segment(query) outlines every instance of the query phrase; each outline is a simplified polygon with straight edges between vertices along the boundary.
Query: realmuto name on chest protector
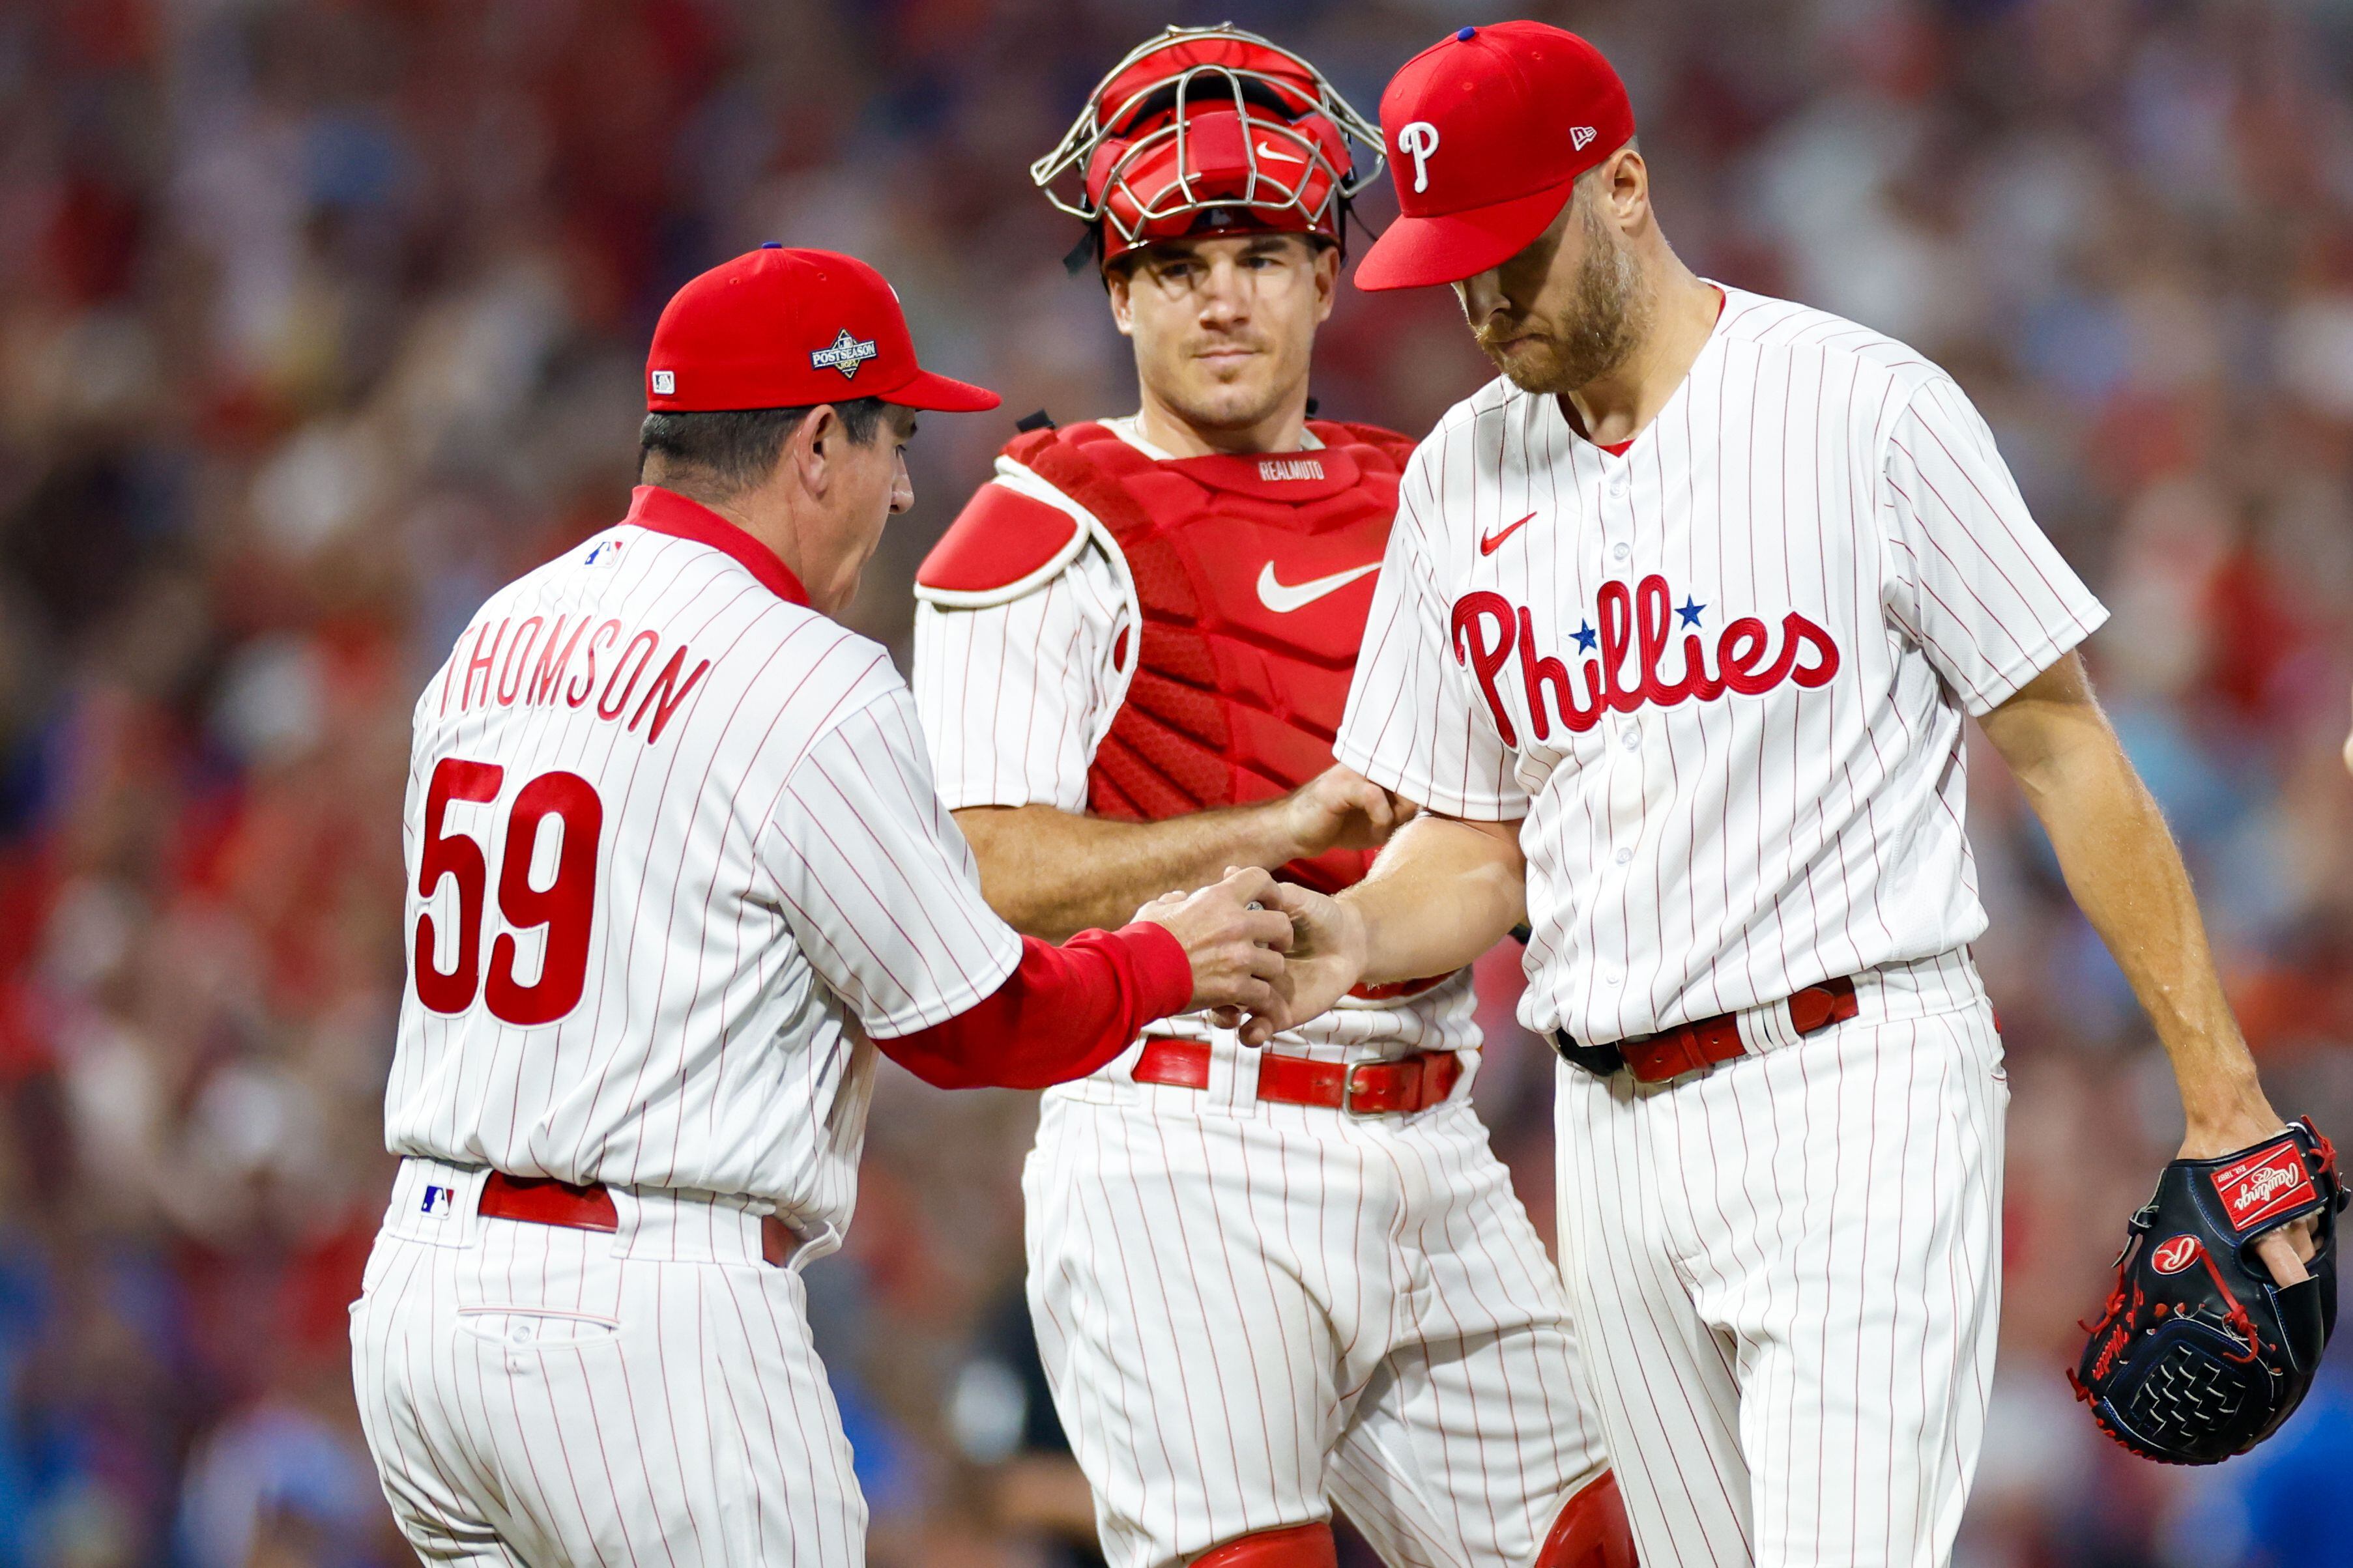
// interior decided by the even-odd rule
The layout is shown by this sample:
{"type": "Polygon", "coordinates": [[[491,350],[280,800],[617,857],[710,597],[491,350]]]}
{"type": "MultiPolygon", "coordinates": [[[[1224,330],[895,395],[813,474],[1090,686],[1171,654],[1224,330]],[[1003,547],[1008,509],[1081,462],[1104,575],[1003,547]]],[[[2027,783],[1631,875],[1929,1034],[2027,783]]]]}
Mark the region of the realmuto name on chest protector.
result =
{"type": "Polygon", "coordinates": [[[1472,676],[1505,746],[1523,744],[1514,708],[1524,713],[1530,740],[1546,741],[1557,726],[1573,735],[1592,729],[1604,715],[1758,695],[1787,684],[1815,689],[1828,684],[1841,669],[1841,653],[1830,631],[1799,610],[1709,605],[1654,573],[1631,584],[1617,579],[1602,583],[1588,613],[1570,605],[1563,615],[1581,616],[1558,647],[1550,647],[1531,609],[1493,590],[1475,590],[1455,599],[1449,622],[1452,656],[1472,676]]]}

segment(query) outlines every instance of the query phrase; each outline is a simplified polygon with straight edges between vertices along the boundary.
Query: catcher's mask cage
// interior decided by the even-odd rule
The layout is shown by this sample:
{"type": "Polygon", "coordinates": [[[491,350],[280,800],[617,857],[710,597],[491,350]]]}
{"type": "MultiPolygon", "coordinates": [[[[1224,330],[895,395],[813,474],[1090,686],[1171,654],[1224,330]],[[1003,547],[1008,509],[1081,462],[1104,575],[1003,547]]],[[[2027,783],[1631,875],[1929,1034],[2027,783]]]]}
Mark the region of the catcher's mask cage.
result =
{"type": "Polygon", "coordinates": [[[1060,144],[1030,166],[1032,179],[1057,208],[1089,224],[1089,235],[1073,259],[1095,250],[1104,261],[1159,239],[1235,228],[1310,233],[1338,243],[1347,203],[1380,174],[1382,136],[1309,62],[1256,35],[1225,24],[1209,28],[1170,28],[1131,51],[1102,79],[1060,144]],[[1369,163],[1359,171],[1346,143],[1351,136],[1371,151],[1369,163]],[[1074,195],[1066,194],[1073,170],[1080,174],[1074,195]]]}

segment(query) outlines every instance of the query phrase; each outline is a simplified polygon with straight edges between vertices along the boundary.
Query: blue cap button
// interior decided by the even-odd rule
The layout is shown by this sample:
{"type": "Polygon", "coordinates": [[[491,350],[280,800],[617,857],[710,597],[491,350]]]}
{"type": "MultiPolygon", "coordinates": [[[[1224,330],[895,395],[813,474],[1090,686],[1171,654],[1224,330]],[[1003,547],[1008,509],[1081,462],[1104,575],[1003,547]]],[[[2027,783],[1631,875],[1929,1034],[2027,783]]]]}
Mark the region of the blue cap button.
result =
{"type": "Polygon", "coordinates": [[[1475,26],[1462,26],[1455,35],[1457,41],[1469,41],[1476,36],[1477,30],[1475,26]]]}

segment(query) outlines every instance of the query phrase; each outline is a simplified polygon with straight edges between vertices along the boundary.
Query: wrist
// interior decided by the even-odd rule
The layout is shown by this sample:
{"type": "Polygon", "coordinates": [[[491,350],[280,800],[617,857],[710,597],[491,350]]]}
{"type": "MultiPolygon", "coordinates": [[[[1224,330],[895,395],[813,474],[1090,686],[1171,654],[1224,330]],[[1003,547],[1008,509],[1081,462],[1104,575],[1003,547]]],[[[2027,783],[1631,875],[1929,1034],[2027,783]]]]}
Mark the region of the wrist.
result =
{"type": "Polygon", "coordinates": [[[1345,890],[1335,898],[1335,934],[1338,952],[1352,977],[1351,985],[1366,981],[1371,960],[1369,926],[1361,905],[1348,896],[1352,889],[1345,890]]]}
{"type": "Polygon", "coordinates": [[[1244,829],[1236,848],[1236,860],[1271,870],[1297,859],[1311,858],[1312,850],[1293,829],[1292,820],[1293,795],[1288,795],[1246,809],[1244,829]]]}
{"type": "Polygon", "coordinates": [[[1194,985],[1191,956],[1180,937],[1167,926],[1150,918],[1139,918],[1111,934],[1128,947],[1145,1022],[1176,1016],[1189,1009],[1194,985]]]}
{"type": "Polygon", "coordinates": [[[2245,1070],[2211,1079],[2194,1087],[2184,1085],[2185,1151],[2197,1150],[2190,1157],[2211,1157],[2238,1150],[2274,1135],[2284,1125],[2284,1119],[2274,1110],[2250,1064],[2245,1070]]]}

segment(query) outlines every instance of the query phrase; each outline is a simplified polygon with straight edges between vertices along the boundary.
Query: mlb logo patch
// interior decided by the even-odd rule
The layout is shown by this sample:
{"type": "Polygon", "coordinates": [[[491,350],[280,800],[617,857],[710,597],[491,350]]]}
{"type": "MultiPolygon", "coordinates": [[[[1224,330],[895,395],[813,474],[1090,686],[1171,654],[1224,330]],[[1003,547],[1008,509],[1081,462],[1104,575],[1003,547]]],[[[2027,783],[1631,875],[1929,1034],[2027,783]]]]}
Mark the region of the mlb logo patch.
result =
{"type": "Polygon", "coordinates": [[[650,373],[651,392],[656,395],[672,395],[675,391],[675,373],[669,370],[656,370],[650,373]]]}
{"type": "Polygon", "coordinates": [[[423,1189],[423,1195],[419,1212],[446,1220],[452,1209],[455,1194],[455,1190],[444,1185],[429,1184],[423,1189]]]}

